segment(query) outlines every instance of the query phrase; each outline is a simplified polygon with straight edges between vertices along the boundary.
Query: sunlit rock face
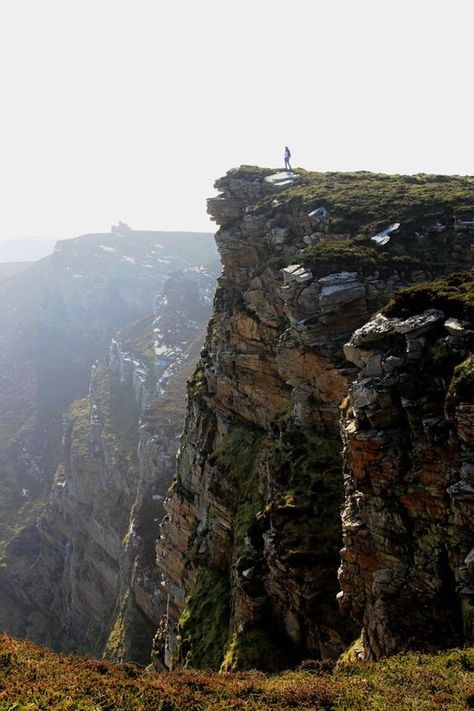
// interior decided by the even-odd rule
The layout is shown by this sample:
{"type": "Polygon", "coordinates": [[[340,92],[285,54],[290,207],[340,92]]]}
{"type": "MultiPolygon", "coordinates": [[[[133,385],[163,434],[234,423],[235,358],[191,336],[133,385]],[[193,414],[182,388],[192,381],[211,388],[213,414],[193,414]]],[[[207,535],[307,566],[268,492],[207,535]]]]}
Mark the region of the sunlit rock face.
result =
{"type": "Polygon", "coordinates": [[[472,564],[474,540],[473,437],[474,414],[472,368],[472,306],[466,305],[473,287],[472,274],[439,283],[417,295],[417,303],[406,297],[391,309],[392,317],[377,316],[353,335],[346,348],[347,357],[361,369],[357,380],[352,386],[342,425],[344,445],[345,491],[340,603],[363,627],[359,656],[376,658],[410,648],[431,649],[473,643],[474,570],[472,564]],[[442,297],[443,288],[455,295],[451,300],[442,297]],[[460,294],[457,284],[462,284],[466,293],[460,294]],[[429,308],[419,311],[420,302],[429,308]]]}
{"type": "MultiPolygon", "coordinates": [[[[387,176],[293,173],[284,182],[267,180],[273,171],[244,168],[231,172],[215,183],[220,195],[209,200],[209,211],[220,226],[216,239],[223,265],[202,357],[188,388],[188,406],[176,480],[165,504],[166,513],[157,547],[159,568],[163,573],[168,606],[155,641],[155,660],[157,667],[194,666],[230,669],[260,666],[269,669],[294,663],[305,657],[336,658],[359,633],[361,618],[355,614],[356,625],[340,614],[336,600],[342,535],[339,509],[344,500],[340,431],[340,407],[363,359],[371,378],[377,376],[381,366],[376,353],[359,353],[350,336],[384,305],[394,292],[472,259],[471,235],[455,227],[455,217],[440,199],[444,187],[426,179],[441,203],[439,211],[446,221],[438,229],[432,205],[411,211],[386,193],[398,186],[387,176]],[[371,243],[370,238],[397,218],[403,230],[383,248],[371,243]]],[[[374,396],[370,389],[359,396],[369,403],[374,396]]],[[[468,203],[470,186],[465,184],[462,200],[468,203]]]]}

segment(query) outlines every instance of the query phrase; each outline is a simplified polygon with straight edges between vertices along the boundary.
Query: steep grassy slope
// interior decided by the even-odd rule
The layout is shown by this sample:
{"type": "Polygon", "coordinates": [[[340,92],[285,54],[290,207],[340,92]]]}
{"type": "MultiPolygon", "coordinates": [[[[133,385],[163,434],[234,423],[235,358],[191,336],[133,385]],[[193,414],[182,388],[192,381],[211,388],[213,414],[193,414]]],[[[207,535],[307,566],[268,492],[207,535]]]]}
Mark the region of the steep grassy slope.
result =
{"type": "Polygon", "coordinates": [[[4,636],[0,641],[0,711],[270,711],[304,710],[311,711],[380,711],[389,708],[393,711],[424,711],[460,711],[474,707],[474,653],[472,649],[448,652],[437,656],[408,655],[359,666],[344,665],[331,671],[331,666],[313,663],[298,671],[269,676],[256,672],[217,675],[203,672],[189,672],[157,674],[131,664],[117,664],[54,655],[50,651],[4,636]]]}

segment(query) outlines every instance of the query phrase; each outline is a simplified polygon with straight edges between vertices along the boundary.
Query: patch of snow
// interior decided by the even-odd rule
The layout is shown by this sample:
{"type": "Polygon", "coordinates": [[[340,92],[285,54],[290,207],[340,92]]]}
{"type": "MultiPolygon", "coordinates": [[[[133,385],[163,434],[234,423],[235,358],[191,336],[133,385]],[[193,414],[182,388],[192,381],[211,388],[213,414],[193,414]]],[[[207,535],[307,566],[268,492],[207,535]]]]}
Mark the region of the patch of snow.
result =
{"type": "Polygon", "coordinates": [[[296,175],[290,171],[280,171],[282,172],[275,173],[265,178],[265,182],[266,182],[278,187],[285,187],[294,183],[297,179],[296,175]]]}
{"type": "Polygon", "coordinates": [[[328,213],[327,209],[324,207],[318,207],[310,212],[307,216],[318,221],[319,220],[325,219],[327,217],[328,213]]]}
{"type": "Polygon", "coordinates": [[[156,356],[168,356],[174,355],[176,349],[170,346],[162,345],[157,345],[157,343],[154,347],[154,351],[156,356]]]}
{"type": "Polygon", "coordinates": [[[400,227],[400,223],[394,223],[389,226],[371,238],[372,241],[381,246],[387,244],[390,240],[390,236],[392,232],[396,231],[400,227]]]}

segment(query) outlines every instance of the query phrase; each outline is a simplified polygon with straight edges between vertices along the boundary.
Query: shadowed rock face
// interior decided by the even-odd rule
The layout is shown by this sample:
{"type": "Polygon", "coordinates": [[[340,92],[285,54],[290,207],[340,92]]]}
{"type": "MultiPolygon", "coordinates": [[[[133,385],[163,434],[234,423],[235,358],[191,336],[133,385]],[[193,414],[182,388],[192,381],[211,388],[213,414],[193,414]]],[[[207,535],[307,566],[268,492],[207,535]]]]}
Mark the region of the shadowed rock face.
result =
{"type": "MultiPolygon", "coordinates": [[[[473,322],[467,314],[464,320],[451,317],[449,302],[441,310],[434,291],[429,309],[413,315],[387,318],[379,315],[354,334],[346,348],[347,357],[362,369],[352,388],[343,422],[345,478],[345,501],[343,509],[343,529],[344,543],[340,573],[341,604],[360,624],[363,630],[359,656],[376,658],[410,648],[433,649],[473,643],[474,570],[472,564],[474,540],[474,491],[472,487],[474,415],[472,375],[473,322]]],[[[466,275],[463,281],[472,285],[472,276],[466,275]]]]}
{"type": "MultiPolygon", "coordinates": [[[[291,187],[282,189],[265,180],[268,171],[234,170],[215,184],[221,194],[209,201],[209,211],[220,225],[216,238],[223,266],[202,358],[188,389],[188,408],[176,481],[165,503],[166,514],[158,544],[158,564],[164,576],[169,606],[156,639],[156,664],[172,667],[183,663],[229,669],[257,666],[276,668],[305,657],[337,657],[358,631],[340,616],[335,599],[341,535],[339,509],[344,497],[340,458],[339,406],[357,372],[358,350],[348,363],[343,348],[353,333],[399,289],[445,268],[427,258],[426,268],[397,266],[389,255],[382,270],[365,246],[356,255],[349,234],[331,226],[331,210],[319,217],[317,198],[312,205],[294,189],[300,179],[303,189],[311,177],[296,176],[291,187]],[[346,249],[343,269],[323,267],[346,249]],[[222,610],[211,588],[221,590],[222,610]],[[210,624],[210,610],[217,614],[210,624]]],[[[451,263],[462,263],[467,235],[455,232],[452,225],[438,238],[450,255],[451,263]]],[[[428,218],[426,229],[411,234],[414,244],[435,254],[428,218]]],[[[380,366],[376,354],[368,353],[367,370],[374,376],[380,366]]],[[[360,393],[361,402],[371,402],[375,396],[370,390],[360,393]]]]}

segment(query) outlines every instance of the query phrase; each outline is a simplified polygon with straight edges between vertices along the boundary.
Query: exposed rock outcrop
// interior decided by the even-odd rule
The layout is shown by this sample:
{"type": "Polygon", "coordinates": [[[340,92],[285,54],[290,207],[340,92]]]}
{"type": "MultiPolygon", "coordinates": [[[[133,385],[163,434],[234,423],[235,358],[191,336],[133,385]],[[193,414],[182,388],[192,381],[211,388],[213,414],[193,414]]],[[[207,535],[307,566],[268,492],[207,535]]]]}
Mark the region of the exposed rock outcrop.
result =
{"type": "MultiPolygon", "coordinates": [[[[355,330],[384,305],[395,290],[461,264],[472,251],[472,235],[454,230],[454,215],[443,202],[444,187],[425,179],[439,200],[439,209],[397,205],[384,194],[389,176],[294,174],[283,184],[267,180],[272,171],[243,169],[231,172],[215,184],[221,194],[209,201],[209,211],[221,226],[216,238],[224,268],[202,357],[188,390],[189,403],[176,481],[165,503],[166,515],[158,544],[158,562],[163,573],[169,604],[155,643],[156,664],[171,668],[180,664],[228,669],[257,666],[274,668],[304,657],[337,657],[355,634],[355,628],[339,616],[335,599],[341,534],[339,512],[343,499],[339,430],[339,407],[357,370],[354,364],[346,361],[343,347],[355,330]],[[369,237],[394,219],[393,210],[406,229],[384,249],[371,246],[369,237]],[[446,220],[440,229],[434,229],[435,215],[446,220]],[[371,204],[379,190],[380,204],[371,204]]],[[[368,353],[366,367],[373,377],[380,367],[376,354],[368,353]]],[[[356,363],[365,356],[351,345],[356,363]]],[[[369,389],[360,396],[370,402],[375,396],[369,389]]]]}
{"type": "Polygon", "coordinates": [[[348,358],[361,369],[358,379],[351,388],[343,423],[346,498],[343,513],[344,544],[340,574],[341,605],[363,626],[359,656],[372,659],[407,649],[434,649],[474,642],[474,571],[472,564],[474,541],[474,408],[472,295],[474,287],[472,276],[461,275],[404,293],[389,310],[391,316],[377,315],[353,335],[345,349],[348,358]],[[419,313],[420,304],[430,307],[419,313]]]}

